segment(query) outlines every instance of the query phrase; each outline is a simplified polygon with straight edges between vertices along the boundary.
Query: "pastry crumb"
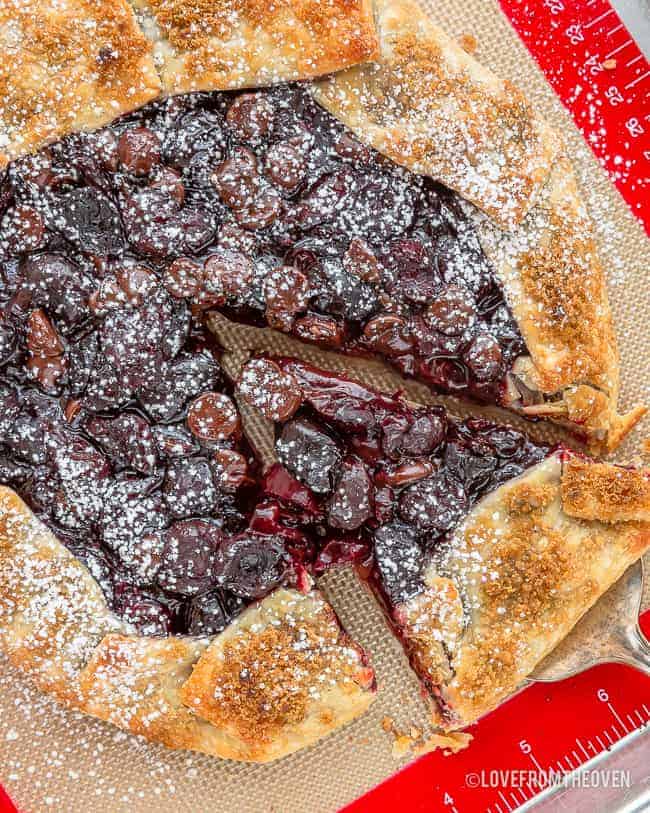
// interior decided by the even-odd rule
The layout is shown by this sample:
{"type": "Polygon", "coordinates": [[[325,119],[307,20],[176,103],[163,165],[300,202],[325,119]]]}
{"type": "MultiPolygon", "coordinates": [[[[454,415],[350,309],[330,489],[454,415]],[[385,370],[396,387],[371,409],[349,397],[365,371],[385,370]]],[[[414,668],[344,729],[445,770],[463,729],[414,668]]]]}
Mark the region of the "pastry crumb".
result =
{"type": "Polygon", "coordinates": [[[388,733],[392,731],[394,726],[394,721],[392,717],[387,716],[382,719],[381,725],[384,731],[388,733]]]}
{"type": "Polygon", "coordinates": [[[606,70],[613,70],[616,68],[617,64],[617,60],[612,58],[606,60],[602,63],[602,67],[606,70]]]}
{"type": "Polygon", "coordinates": [[[474,35],[465,33],[460,36],[459,43],[461,47],[466,53],[470,54],[474,54],[478,47],[478,41],[474,35]]]}
{"type": "Polygon", "coordinates": [[[643,439],[641,448],[642,450],[642,455],[645,457],[650,457],[650,437],[643,439]]]}
{"type": "Polygon", "coordinates": [[[414,755],[420,756],[442,748],[444,755],[454,754],[468,747],[473,739],[472,735],[465,732],[451,732],[447,734],[434,734],[413,748],[414,755]]]}
{"type": "Polygon", "coordinates": [[[473,738],[471,734],[463,732],[435,733],[426,738],[420,727],[411,724],[408,734],[397,729],[393,718],[386,716],[381,721],[382,729],[393,736],[392,751],[392,756],[398,759],[408,756],[421,756],[439,749],[442,749],[445,756],[456,753],[468,747],[473,738]]]}

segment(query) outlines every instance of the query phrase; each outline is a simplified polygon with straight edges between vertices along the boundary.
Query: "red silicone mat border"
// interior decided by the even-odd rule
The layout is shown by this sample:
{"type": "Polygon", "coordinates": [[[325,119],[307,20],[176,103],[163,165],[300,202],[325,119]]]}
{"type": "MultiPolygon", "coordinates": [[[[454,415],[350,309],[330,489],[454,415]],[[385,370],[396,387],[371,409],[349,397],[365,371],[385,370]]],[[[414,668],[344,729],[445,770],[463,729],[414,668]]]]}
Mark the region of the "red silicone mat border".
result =
{"type": "MultiPolygon", "coordinates": [[[[571,771],[631,731],[636,708],[644,715],[646,729],[650,718],[650,678],[628,666],[609,664],[591,669],[566,681],[548,684],[535,683],[469,729],[475,738],[468,749],[452,756],[434,752],[417,760],[344,809],[339,813],[382,813],[389,810],[402,810],[411,813],[485,813],[510,813],[543,790],[529,774],[543,776],[545,771],[571,771]],[[509,772],[508,778],[501,779],[503,770],[509,772]]],[[[645,634],[650,634],[650,610],[641,618],[645,634]]]]}
{"type": "Polygon", "coordinates": [[[547,80],[570,113],[585,139],[628,205],[650,235],[650,99],[650,64],[608,0],[499,0],[502,10],[544,73],[547,80]]]}

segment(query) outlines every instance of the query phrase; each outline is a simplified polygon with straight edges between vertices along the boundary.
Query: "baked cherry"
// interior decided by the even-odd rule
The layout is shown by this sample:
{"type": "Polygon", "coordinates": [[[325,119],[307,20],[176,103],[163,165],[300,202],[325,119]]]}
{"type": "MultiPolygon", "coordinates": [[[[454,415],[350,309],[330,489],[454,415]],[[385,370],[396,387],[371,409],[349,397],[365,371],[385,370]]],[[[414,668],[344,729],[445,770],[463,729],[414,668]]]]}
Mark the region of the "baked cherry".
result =
{"type": "Polygon", "coordinates": [[[240,418],[237,408],[232,400],[227,395],[219,393],[205,393],[195,400],[189,407],[187,420],[188,428],[199,440],[210,441],[224,440],[239,431],[240,425],[240,418]]]}
{"type": "Polygon", "coordinates": [[[171,461],[167,468],[162,489],[168,511],[171,516],[178,519],[194,516],[201,516],[210,515],[216,507],[217,497],[217,491],[213,483],[211,469],[206,458],[191,458],[186,460],[180,459],[171,461]]]}
{"type": "Polygon", "coordinates": [[[224,540],[218,550],[214,570],[216,584],[240,597],[248,599],[257,599],[269,593],[282,582],[288,567],[288,557],[284,545],[280,539],[256,534],[247,534],[242,536],[224,540]]]}
{"type": "Polygon", "coordinates": [[[471,296],[467,290],[459,286],[450,285],[438,292],[434,301],[430,303],[425,312],[425,319],[429,326],[446,335],[453,336],[460,334],[472,327],[476,319],[476,313],[471,296]]]}
{"type": "Polygon", "coordinates": [[[227,123],[237,139],[254,144],[260,143],[272,130],[274,118],[274,109],[270,102],[262,95],[254,93],[244,93],[235,99],[228,110],[226,116],[227,123]]]}
{"type": "Polygon", "coordinates": [[[204,283],[207,287],[209,294],[217,297],[221,295],[231,300],[238,301],[248,293],[253,280],[253,266],[249,258],[243,253],[227,249],[220,249],[219,251],[208,256],[204,263],[204,283]]]}
{"type": "Polygon", "coordinates": [[[245,457],[240,453],[230,449],[218,449],[214,454],[212,460],[212,470],[216,484],[223,492],[235,492],[244,485],[251,482],[248,475],[248,463],[245,457]]]}
{"type": "Polygon", "coordinates": [[[233,151],[231,156],[217,166],[212,177],[212,181],[222,201],[232,209],[239,209],[251,203],[259,192],[260,182],[257,167],[257,158],[253,152],[243,147],[233,151]]]}
{"type": "Polygon", "coordinates": [[[299,148],[288,142],[279,142],[271,147],[267,154],[265,170],[265,174],[274,184],[282,189],[290,192],[296,189],[305,177],[306,167],[305,156],[299,148]]]}
{"type": "Polygon", "coordinates": [[[280,213],[281,209],[281,200],[278,194],[270,188],[262,191],[240,208],[236,209],[235,213],[235,217],[240,226],[253,231],[258,230],[265,229],[272,225],[280,213]]]}
{"type": "Polygon", "coordinates": [[[337,473],[332,496],[327,505],[327,520],[332,527],[343,530],[352,531],[359,527],[374,514],[373,503],[373,486],[366,468],[361,461],[350,458],[342,462],[337,473]]]}
{"type": "Polygon", "coordinates": [[[249,403],[254,406],[268,419],[283,421],[291,417],[299,407],[302,399],[300,387],[294,377],[282,371],[277,364],[267,359],[257,359],[248,363],[243,370],[239,380],[238,389],[243,398],[249,403]]]}
{"type": "Polygon", "coordinates": [[[197,596],[191,600],[186,610],[185,621],[188,635],[206,636],[215,634],[222,631],[227,625],[230,619],[229,615],[224,607],[223,596],[221,590],[213,590],[197,596]]]}
{"type": "Polygon", "coordinates": [[[381,576],[381,588],[388,596],[392,606],[396,606],[423,591],[422,573],[424,557],[415,532],[411,526],[396,522],[387,524],[376,530],[373,535],[375,564],[381,576]]]}
{"type": "Polygon", "coordinates": [[[0,222],[0,245],[4,245],[10,254],[19,254],[35,250],[42,246],[45,236],[45,225],[41,213],[29,206],[20,204],[7,212],[0,222]]]}
{"type": "Polygon", "coordinates": [[[170,611],[161,603],[133,585],[122,582],[115,585],[114,590],[114,601],[117,612],[129,623],[133,624],[142,635],[169,635],[172,629],[172,621],[170,611]]]}
{"type": "Polygon", "coordinates": [[[146,475],[152,473],[156,463],[156,451],[154,438],[149,423],[141,416],[131,413],[126,413],[112,418],[95,417],[88,420],[84,427],[86,431],[102,448],[109,458],[116,469],[129,468],[146,475]]]}
{"type": "Polygon", "coordinates": [[[492,381],[500,376],[503,357],[501,348],[497,340],[489,334],[479,334],[473,340],[464,355],[465,362],[478,381],[492,381]]]}
{"type": "Polygon", "coordinates": [[[399,513],[402,519],[422,531],[433,530],[443,532],[452,529],[468,507],[467,496],[461,484],[444,471],[440,471],[405,489],[400,496],[399,505],[399,513]]]}
{"type": "Polygon", "coordinates": [[[300,418],[285,424],[276,443],[276,451],[281,462],[296,478],[317,493],[329,493],[334,485],[334,478],[341,461],[341,453],[335,441],[323,432],[309,420],[300,418]]]}
{"type": "Polygon", "coordinates": [[[201,520],[194,519],[178,521],[163,533],[164,543],[161,558],[161,564],[157,574],[157,582],[166,591],[187,596],[193,596],[203,592],[214,583],[214,570],[216,553],[222,541],[222,533],[214,524],[201,520]]]}
{"type": "Polygon", "coordinates": [[[159,137],[151,130],[145,127],[138,127],[133,129],[127,129],[121,136],[118,143],[118,153],[120,161],[125,170],[137,176],[147,176],[161,161],[161,146],[159,137]]]}

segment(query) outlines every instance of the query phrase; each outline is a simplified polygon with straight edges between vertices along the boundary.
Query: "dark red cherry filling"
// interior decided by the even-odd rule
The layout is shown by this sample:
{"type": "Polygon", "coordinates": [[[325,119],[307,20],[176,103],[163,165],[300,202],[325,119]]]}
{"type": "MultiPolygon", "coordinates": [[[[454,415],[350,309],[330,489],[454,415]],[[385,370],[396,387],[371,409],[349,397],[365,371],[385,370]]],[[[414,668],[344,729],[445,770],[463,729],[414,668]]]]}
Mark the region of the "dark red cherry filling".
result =
{"type": "Polygon", "coordinates": [[[423,588],[422,571],[436,549],[479,499],[549,455],[549,447],[534,443],[518,431],[479,419],[453,420],[441,406],[420,407],[385,395],[338,375],[322,371],[295,359],[259,359],[246,365],[239,383],[240,394],[265,413],[267,402],[258,384],[275,368],[278,379],[283,374],[292,393],[301,392],[302,402],[292,416],[276,422],[276,450],[280,463],[270,470],[265,481],[266,491],[286,506],[303,506],[308,514],[307,520],[316,528],[320,548],[314,566],[317,573],[339,562],[357,562],[378,588],[390,607],[415,595],[423,588]]]}
{"type": "MultiPolygon", "coordinates": [[[[279,458],[295,472],[289,489],[281,476],[267,477],[262,496],[254,486],[254,465],[202,314],[213,308],[252,324],[267,324],[301,338],[354,353],[379,353],[407,375],[417,376],[437,388],[498,402],[507,372],[524,346],[498,285],[455,195],[437,184],[398,168],[361,144],[296,85],[246,93],[193,94],[152,104],[100,131],[72,136],[10,165],[0,176],[0,475],[90,568],[118,612],[149,633],[216,631],[246,605],[296,574],[297,562],[326,561],[364,528],[396,521],[414,528],[419,504],[453,494],[437,470],[443,459],[463,485],[445,520],[450,523],[475,492],[499,477],[482,456],[472,457],[461,429],[450,430],[442,413],[423,410],[413,422],[398,410],[386,409],[378,430],[377,416],[351,398],[317,401],[288,424],[301,399],[272,377],[265,385],[272,416],[286,423],[278,444],[279,458]],[[296,528],[313,524],[316,515],[331,528],[332,547],[307,542],[296,528]],[[367,467],[382,458],[382,481],[367,467]],[[352,427],[343,445],[341,428],[352,427]]],[[[519,465],[517,450],[508,465],[519,465]]]]}
{"type": "Polygon", "coordinates": [[[110,263],[101,276],[96,270],[46,253],[20,259],[10,283],[4,275],[1,304],[9,350],[0,371],[0,481],[13,487],[35,512],[86,565],[101,585],[114,610],[146,634],[183,633],[210,634],[220,630],[251,601],[261,597],[282,583],[299,581],[291,549],[303,540],[294,527],[284,527],[284,516],[269,517],[264,530],[249,530],[259,489],[254,487],[256,466],[242,434],[239,413],[221,371],[218,348],[184,301],[171,297],[155,269],[125,257],[110,263]],[[58,274],[63,271],[72,293],[81,292],[73,308],[66,309],[58,274]]]}

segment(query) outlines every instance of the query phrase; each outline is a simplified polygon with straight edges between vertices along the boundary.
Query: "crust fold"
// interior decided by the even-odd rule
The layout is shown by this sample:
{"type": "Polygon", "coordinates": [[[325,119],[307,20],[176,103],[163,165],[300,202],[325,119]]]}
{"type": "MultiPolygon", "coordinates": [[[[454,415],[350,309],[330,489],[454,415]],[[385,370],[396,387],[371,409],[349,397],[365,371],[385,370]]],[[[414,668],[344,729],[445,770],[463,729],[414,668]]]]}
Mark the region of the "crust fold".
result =
{"type": "Polygon", "coordinates": [[[378,46],[371,0],[276,0],[272,3],[261,0],[241,0],[237,2],[216,0],[132,0],[145,32],[152,42],[164,89],[168,94],[202,90],[222,90],[254,87],[321,76],[375,58],[378,46]]]}
{"type": "Polygon", "coordinates": [[[303,595],[295,591],[280,589],[259,604],[243,612],[203,653],[181,693],[182,702],[237,742],[241,758],[258,762],[276,759],[314,742],[335,728],[364,712],[373,698],[374,676],[361,651],[342,630],[331,608],[318,593],[303,595]]]}
{"type": "Polygon", "coordinates": [[[362,651],[343,632],[331,608],[316,590],[306,595],[293,590],[280,589],[245,611],[223,632],[211,639],[173,638],[156,639],[137,636],[109,635],[102,641],[79,679],[86,712],[167,747],[190,749],[233,760],[263,762],[278,759],[312,743],[362,714],[374,699],[374,677],[362,651]]]}
{"type": "Polygon", "coordinates": [[[507,698],[568,633],[600,596],[650,547],[650,525],[647,512],[647,472],[632,472],[607,464],[595,464],[557,453],[519,478],[509,482],[479,503],[434,561],[427,575],[428,591],[399,608],[395,618],[412,663],[431,694],[435,721],[448,731],[472,723],[507,698]],[[442,637],[441,619],[458,617],[459,596],[465,616],[460,634],[442,637]],[[437,609],[426,621],[420,620],[417,635],[407,621],[424,601],[437,609]],[[596,490],[607,482],[607,493],[596,496],[596,490]],[[620,480],[633,486],[619,488],[620,480]]]}
{"type": "Polygon", "coordinates": [[[65,0],[55,3],[44,0],[4,0],[0,6],[0,169],[10,161],[70,133],[101,127],[120,115],[138,108],[158,95],[161,86],[154,64],[151,46],[137,26],[132,10],[126,0],[65,0]]]}
{"type": "Polygon", "coordinates": [[[84,566],[39,522],[15,493],[8,488],[0,487],[0,646],[7,654],[12,663],[31,676],[38,687],[68,705],[80,706],[79,675],[95,648],[106,634],[129,628],[110,612],[100,588],[84,566]]]}
{"type": "Polygon", "coordinates": [[[528,216],[512,232],[506,232],[480,213],[474,212],[483,247],[504,287],[506,298],[516,318],[531,357],[519,359],[513,371],[515,382],[510,407],[530,417],[545,417],[565,426],[584,439],[594,452],[606,452],[615,448],[646,412],[645,407],[638,407],[622,416],[617,411],[619,385],[619,355],[606,288],[605,276],[594,237],[592,224],[579,192],[571,162],[563,156],[556,164],[540,197],[528,216]],[[517,384],[522,384],[527,395],[534,398],[521,397],[517,384]]]}
{"type": "Polygon", "coordinates": [[[440,181],[483,210],[504,228],[511,228],[522,220],[538,195],[561,148],[561,139],[536,113],[523,94],[509,82],[501,80],[466,53],[446,33],[432,23],[425,12],[412,0],[379,0],[375,3],[381,53],[377,63],[355,67],[315,84],[315,99],[365,141],[398,163],[440,181]]]}

